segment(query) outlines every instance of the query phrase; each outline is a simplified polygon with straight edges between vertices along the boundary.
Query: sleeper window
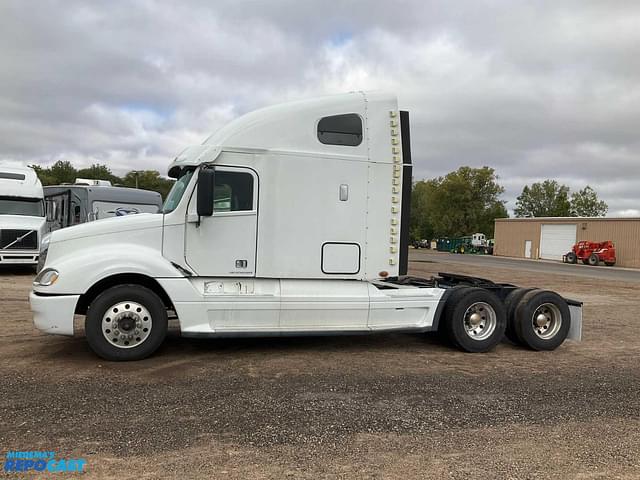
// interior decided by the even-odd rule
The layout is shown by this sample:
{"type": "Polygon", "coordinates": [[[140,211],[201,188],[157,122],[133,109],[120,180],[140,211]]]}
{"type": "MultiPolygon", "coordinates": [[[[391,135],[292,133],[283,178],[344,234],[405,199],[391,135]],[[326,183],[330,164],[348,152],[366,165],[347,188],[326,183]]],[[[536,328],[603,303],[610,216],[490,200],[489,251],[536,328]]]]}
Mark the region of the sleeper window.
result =
{"type": "Polygon", "coordinates": [[[318,129],[317,133],[319,141],[324,144],[333,145],[356,146],[361,145],[363,132],[362,121],[359,115],[355,114],[341,114],[322,118],[318,123],[318,129]]]}
{"type": "Polygon", "coordinates": [[[253,184],[254,182],[252,174],[241,172],[232,172],[216,170],[215,174],[214,201],[214,212],[250,211],[254,209],[253,202],[253,184]]]}

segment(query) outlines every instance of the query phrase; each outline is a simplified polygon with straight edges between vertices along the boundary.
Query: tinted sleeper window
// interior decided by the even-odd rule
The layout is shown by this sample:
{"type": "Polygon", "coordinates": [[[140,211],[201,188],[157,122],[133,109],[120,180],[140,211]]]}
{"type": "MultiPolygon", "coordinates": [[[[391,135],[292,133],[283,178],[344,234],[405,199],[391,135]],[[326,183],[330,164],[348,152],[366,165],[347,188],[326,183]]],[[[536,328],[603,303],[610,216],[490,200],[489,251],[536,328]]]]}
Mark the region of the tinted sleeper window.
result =
{"type": "Polygon", "coordinates": [[[359,146],[362,141],[362,121],[359,115],[355,114],[341,114],[322,118],[318,124],[318,138],[321,143],[331,145],[359,146]]]}

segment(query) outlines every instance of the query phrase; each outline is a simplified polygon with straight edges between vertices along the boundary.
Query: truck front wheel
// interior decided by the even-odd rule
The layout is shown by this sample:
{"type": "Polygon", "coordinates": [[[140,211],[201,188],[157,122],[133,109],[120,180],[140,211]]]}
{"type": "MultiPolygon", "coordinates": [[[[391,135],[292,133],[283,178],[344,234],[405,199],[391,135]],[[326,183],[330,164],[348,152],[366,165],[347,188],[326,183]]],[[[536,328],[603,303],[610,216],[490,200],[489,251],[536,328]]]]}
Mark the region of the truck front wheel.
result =
{"type": "Polygon", "coordinates": [[[151,355],[162,343],[166,336],[168,325],[167,313],[162,301],[154,292],[147,288],[139,285],[128,284],[112,287],[97,296],[90,305],[85,320],[85,329],[87,340],[91,349],[99,356],[107,360],[116,361],[139,360],[151,355]]]}
{"type": "Polygon", "coordinates": [[[445,326],[448,337],[453,343],[464,351],[476,353],[490,350],[500,342],[504,334],[506,326],[506,315],[504,306],[494,294],[486,290],[478,288],[470,288],[458,291],[458,295],[452,295],[445,310],[445,326]]]}

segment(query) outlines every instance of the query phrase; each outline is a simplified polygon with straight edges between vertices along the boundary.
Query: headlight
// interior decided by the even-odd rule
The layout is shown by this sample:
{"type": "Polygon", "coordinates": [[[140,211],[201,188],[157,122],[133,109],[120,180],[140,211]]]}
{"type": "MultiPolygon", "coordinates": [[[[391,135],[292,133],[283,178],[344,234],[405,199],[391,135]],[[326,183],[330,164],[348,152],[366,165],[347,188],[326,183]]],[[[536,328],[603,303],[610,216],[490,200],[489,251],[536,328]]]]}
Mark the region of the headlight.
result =
{"type": "Polygon", "coordinates": [[[54,284],[58,280],[59,276],[59,272],[57,270],[50,268],[41,271],[36,277],[32,283],[36,286],[50,286],[54,284]]]}
{"type": "Polygon", "coordinates": [[[51,236],[51,233],[48,233],[44,235],[41,240],[40,247],[41,249],[46,248],[48,248],[51,236]]]}
{"type": "Polygon", "coordinates": [[[50,238],[51,234],[46,234],[42,239],[40,245],[39,255],[37,269],[37,273],[41,272],[45,264],[49,246],[50,238]]]}

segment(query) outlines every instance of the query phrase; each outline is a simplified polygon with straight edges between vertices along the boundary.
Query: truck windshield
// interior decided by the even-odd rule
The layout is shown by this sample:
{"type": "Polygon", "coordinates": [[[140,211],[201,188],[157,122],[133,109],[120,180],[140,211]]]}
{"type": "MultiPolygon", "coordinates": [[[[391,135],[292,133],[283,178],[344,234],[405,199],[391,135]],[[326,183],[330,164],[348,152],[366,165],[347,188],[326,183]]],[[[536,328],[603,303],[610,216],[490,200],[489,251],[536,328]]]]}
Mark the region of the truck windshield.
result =
{"type": "Polygon", "coordinates": [[[191,168],[189,169],[185,169],[177,180],[168,194],[162,209],[162,213],[170,213],[177,207],[196,168],[191,168]]]}
{"type": "Polygon", "coordinates": [[[0,196],[0,215],[17,215],[43,217],[44,215],[44,208],[43,199],[5,196],[0,196]]]}

